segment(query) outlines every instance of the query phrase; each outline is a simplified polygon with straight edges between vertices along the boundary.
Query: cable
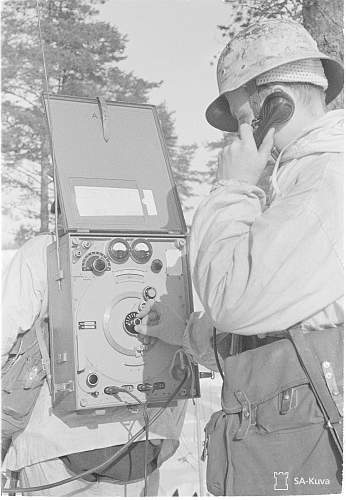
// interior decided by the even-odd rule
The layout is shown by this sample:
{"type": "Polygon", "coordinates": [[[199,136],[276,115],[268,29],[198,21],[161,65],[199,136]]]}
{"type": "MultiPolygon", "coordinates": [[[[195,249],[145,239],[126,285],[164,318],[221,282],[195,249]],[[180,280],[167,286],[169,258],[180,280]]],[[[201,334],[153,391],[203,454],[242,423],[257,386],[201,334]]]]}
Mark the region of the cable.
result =
{"type": "Polygon", "coordinates": [[[220,374],[223,380],[224,380],[224,376],[223,371],[221,366],[219,357],[217,349],[216,334],[216,329],[214,326],[213,331],[213,345],[214,353],[216,361],[217,366],[220,374]]]}
{"type": "Polygon", "coordinates": [[[145,436],[145,440],[144,461],[144,497],[148,496],[147,495],[147,485],[148,475],[147,466],[148,456],[149,436],[149,421],[148,414],[146,411],[144,415],[145,421],[145,430],[146,428],[145,436]]]}
{"type": "MultiPolygon", "coordinates": [[[[138,439],[146,430],[146,426],[145,426],[137,432],[124,446],[111,457],[104,462],[82,473],[73,476],[69,478],[45,485],[23,488],[3,488],[1,493],[26,493],[39,491],[52,488],[63,485],[93,473],[97,471],[101,468],[106,467],[112,463],[126,451],[134,441],[138,439]]],[[[175,397],[188,378],[189,373],[187,369],[184,377],[164,406],[158,410],[148,422],[149,427],[158,419],[167,408],[170,403],[175,397]]]]}
{"type": "Polygon", "coordinates": [[[149,417],[146,404],[141,401],[138,397],[125,388],[122,387],[112,386],[106,389],[114,389],[114,394],[110,391],[106,393],[111,394],[115,396],[120,392],[125,392],[131,397],[136,400],[141,407],[143,412],[143,417],[145,425],[145,438],[144,461],[144,497],[148,496],[147,495],[147,464],[148,456],[149,434],[149,417]]]}

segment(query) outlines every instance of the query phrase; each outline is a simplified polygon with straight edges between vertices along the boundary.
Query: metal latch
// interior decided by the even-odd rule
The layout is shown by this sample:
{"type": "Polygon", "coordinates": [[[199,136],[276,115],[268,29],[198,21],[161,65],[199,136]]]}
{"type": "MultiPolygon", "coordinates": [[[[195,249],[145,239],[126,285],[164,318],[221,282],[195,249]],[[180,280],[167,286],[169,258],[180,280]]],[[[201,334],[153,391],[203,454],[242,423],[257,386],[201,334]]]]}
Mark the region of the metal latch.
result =
{"type": "Polygon", "coordinates": [[[201,460],[204,462],[206,460],[208,452],[209,437],[206,433],[205,440],[203,442],[203,447],[201,456],[201,460]]]}
{"type": "Polygon", "coordinates": [[[235,440],[242,440],[247,436],[250,426],[253,425],[254,418],[253,417],[253,412],[255,411],[250,402],[245,392],[241,391],[236,391],[235,396],[241,405],[241,417],[240,426],[235,436],[235,440]]]}
{"type": "Polygon", "coordinates": [[[332,365],[329,361],[323,361],[322,366],[323,373],[325,378],[328,389],[338,409],[340,415],[343,416],[343,398],[341,393],[336,383],[336,379],[332,365]]]}
{"type": "Polygon", "coordinates": [[[55,384],[54,385],[54,391],[57,392],[73,392],[75,387],[74,386],[74,382],[71,380],[68,381],[63,383],[55,384]]]}
{"type": "Polygon", "coordinates": [[[292,408],[296,407],[297,402],[296,397],[296,392],[294,388],[290,388],[286,390],[285,390],[280,393],[280,397],[281,399],[279,412],[282,416],[283,415],[287,414],[292,408]]]}
{"type": "Polygon", "coordinates": [[[57,363],[62,364],[60,363],[64,363],[68,361],[68,357],[67,352],[62,352],[64,353],[59,353],[57,356],[57,363]]]}
{"type": "Polygon", "coordinates": [[[200,379],[205,378],[211,378],[212,380],[215,379],[215,373],[214,371],[211,371],[207,372],[199,372],[199,377],[200,379]]]}

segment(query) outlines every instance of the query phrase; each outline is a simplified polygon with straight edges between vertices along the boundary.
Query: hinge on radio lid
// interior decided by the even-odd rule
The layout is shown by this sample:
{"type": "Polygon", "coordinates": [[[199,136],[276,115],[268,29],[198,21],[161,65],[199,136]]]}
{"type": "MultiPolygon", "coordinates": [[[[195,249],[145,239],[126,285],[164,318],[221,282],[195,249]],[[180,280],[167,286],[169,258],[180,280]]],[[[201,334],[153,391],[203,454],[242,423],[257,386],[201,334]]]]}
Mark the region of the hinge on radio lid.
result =
{"type": "Polygon", "coordinates": [[[56,281],[60,281],[64,279],[64,276],[63,271],[61,268],[56,274],[56,281]]]}
{"type": "Polygon", "coordinates": [[[54,391],[57,392],[73,392],[74,390],[74,382],[71,380],[68,381],[63,383],[55,384],[54,385],[54,391]]]}

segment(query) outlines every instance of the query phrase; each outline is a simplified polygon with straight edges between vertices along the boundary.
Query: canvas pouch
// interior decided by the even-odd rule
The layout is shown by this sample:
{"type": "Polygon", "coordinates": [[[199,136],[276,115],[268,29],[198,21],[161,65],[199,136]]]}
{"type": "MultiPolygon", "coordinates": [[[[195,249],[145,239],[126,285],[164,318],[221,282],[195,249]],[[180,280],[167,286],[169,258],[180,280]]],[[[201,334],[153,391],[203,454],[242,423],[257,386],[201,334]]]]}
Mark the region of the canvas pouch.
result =
{"type": "MultiPolygon", "coordinates": [[[[326,425],[323,415],[312,391],[306,374],[299,361],[294,347],[289,339],[284,338],[228,358],[226,374],[233,374],[224,383],[222,394],[222,410],[213,414],[205,429],[206,435],[205,445],[208,458],[207,465],[207,487],[209,492],[217,496],[244,495],[317,494],[341,492],[342,463],[326,425]]],[[[340,396],[343,386],[343,333],[341,329],[335,328],[307,334],[309,343],[320,362],[329,362],[340,396]]]]}
{"type": "Polygon", "coordinates": [[[23,334],[18,335],[16,342],[10,352],[7,360],[2,369],[2,439],[10,444],[11,439],[18,433],[24,430],[29,420],[36,401],[46,376],[46,373],[43,367],[40,348],[37,339],[35,326],[23,334]]]}

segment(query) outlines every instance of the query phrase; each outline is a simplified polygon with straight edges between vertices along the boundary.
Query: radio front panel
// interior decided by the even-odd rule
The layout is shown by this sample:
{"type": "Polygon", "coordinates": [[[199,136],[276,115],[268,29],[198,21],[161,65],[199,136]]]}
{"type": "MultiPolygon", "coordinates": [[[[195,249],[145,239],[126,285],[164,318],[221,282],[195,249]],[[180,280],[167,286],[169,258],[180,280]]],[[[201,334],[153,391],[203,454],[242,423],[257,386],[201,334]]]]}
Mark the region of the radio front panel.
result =
{"type": "MultiPolygon", "coordinates": [[[[125,392],[114,395],[114,387],[125,389],[144,402],[159,405],[166,403],[182,379],[176,376],[187,364],[186,355],[176,354],[182,344],[182,338],[192,307],[186,252],[186,240],[182,238],[124,235],[86,235],[72,233],[61,237],[61,259],[64,275],[60,291],[53,269],[56,264],[55,243],[49,249],[48,258],[50,270],[49,291],[55,307],[50,309],[50,332],[52,370],[55,382],[54,395],[55,407],[67,411],[82,410],[132,405],[135,399],[125,392]],[[137,318],[139,312],[154,301],[155,305],[144,320],[137,318]],[[147,324],[149,337],[138,335],[136,328],[142,324],[147,324]]],[[[199,396],[198,374],[197,366],[191,365],[192,373],[175,399],[184,399],[199,396]]]]}

